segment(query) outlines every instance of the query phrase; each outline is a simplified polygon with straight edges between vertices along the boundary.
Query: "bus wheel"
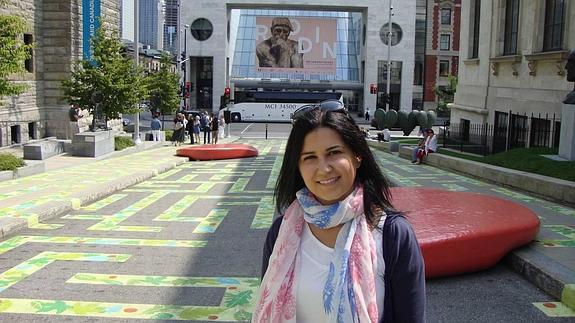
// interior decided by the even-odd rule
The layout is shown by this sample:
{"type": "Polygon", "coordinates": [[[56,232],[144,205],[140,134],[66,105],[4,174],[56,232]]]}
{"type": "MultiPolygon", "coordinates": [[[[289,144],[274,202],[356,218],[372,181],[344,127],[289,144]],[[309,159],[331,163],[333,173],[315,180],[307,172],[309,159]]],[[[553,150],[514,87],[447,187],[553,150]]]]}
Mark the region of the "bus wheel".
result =
{"type": "Polygon", "coordinates": [[[232,113],[231,118],[233,122],[241,122],[241,114],[237,113],[232,113]]]}

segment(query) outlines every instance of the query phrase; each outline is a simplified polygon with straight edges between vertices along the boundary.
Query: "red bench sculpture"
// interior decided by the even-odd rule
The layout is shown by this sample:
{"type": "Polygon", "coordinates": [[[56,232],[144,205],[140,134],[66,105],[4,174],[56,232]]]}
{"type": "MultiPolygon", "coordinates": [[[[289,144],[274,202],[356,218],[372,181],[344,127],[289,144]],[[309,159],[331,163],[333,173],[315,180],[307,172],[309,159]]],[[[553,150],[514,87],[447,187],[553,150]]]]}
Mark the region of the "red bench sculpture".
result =
{"type": "Polygon", "coordinates": [[[516,248],[534,240],[539,230],[540,221],[536,214],[529,209],[516,203],[496,197],[474,193],[456,192],[435,189],[403,188],[392,188],[393,202],[397,209],[406,213],[407,218],[413,227],[423,253],[427,278],[446,276],[482,270],[491,267],[501,260],[504,255],[516,248]]]}
{"type": "Polygon", "coordinates": [[[258,156],[258,150],[252,146],[244,144],[218,144],[216,145],[212,145],[192,146],[178,149],[176,153],[177,156],[188,157],[192,160],[213,160],[228,159],[252,157],[258,156]]]}

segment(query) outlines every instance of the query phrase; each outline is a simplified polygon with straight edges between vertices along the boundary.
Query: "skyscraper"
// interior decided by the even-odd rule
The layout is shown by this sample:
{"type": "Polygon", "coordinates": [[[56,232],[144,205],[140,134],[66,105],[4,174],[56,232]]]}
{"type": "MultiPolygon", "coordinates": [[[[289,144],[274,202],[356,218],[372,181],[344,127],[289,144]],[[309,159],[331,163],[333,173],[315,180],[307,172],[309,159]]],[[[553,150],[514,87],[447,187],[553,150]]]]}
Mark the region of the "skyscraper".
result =
{"type": "Polygon", "coordinates": [[[139,39],[142,44],[150,46],[156,49],[163,49],[163,26],[164,22],[163,7],[163,0],[139,0],[139,39]]]}
{"type": "Polygon", "coordinates": [[[164,17],[165,17],[163,29],[164,49],[175,55],[177,54],[178,50],[178,32],[179,34],[178,22],[179,0],[164,0],[164,17]]]}

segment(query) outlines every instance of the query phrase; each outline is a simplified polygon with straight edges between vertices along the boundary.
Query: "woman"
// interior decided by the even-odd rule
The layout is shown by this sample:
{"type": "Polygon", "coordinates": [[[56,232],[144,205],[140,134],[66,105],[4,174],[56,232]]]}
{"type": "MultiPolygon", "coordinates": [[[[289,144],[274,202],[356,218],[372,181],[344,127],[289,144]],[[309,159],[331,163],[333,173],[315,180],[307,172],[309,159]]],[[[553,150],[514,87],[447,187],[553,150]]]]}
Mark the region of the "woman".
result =
{"type": "Polygon", "coordinates": [[[219,129],[218,131],[219,121],[217,117],[213,112],[211,116],[210,127],[212,135],[212,144],[217,144],[218,139],[218,135],[219,129]]]}
{"type": "Polygon", "coordinates": [[[437,151],[437,137],[434,133],[433,129],[429,128],[426,132],[427,135],[425,139],[423,148],[418,149],[416,156],[416,159],[415,164],[420,164],[428,154],[437,151]]]}
{"type": "Polygon", "coordinates": [[[219,131],[218,135],[220,139],[224,139],[225,128],[226,124],[224,115],[222,112],[219,118],[219,131]]]}
{"type": "Polygon", "coordinates": [[[193,123],[193,135],[197,144],[200,144],[200,116],[198,115],[196,115],[194,120],[193,123]]]}
{"type": "Polygon", "coordinates": [[[287,144],[282,167],[275,188],[276,210],[282,216],[275,220],[270,229],[265,243],[262,270],[263,279],[252,318],[252,322],[425,322],[425,288],[423,259],[413,231],[404,217],[393,209],[388,182],[379,169],[360,129],[338,101],[328,101],[315,106],[309,106],[294,112],[294,123],[287,144]]]}
{"type": "Polygon", "coordinates": [[[185,134],[185,129],[183,121],[184,117],[183,114],[180,113],[179,112],[174,120],[174,130],[172,136],[172,141],[175,146],[179,146],[180,144],[184,142],[185,134]]]}

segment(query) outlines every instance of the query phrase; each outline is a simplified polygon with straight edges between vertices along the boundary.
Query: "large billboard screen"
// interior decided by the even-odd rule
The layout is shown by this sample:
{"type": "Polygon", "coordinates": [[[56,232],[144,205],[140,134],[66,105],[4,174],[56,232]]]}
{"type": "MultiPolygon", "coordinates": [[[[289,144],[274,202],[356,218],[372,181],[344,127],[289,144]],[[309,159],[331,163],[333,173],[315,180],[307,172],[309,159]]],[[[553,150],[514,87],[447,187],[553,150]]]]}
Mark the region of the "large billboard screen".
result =
{"type": "Polygon", "coordinates": [[[336,54],[337,20],[333,18],[313,18],[257,16],[256,21],[256,52],[255,67],[258,72],[282,72],[304,74],[336,74],[336,54]]]}

